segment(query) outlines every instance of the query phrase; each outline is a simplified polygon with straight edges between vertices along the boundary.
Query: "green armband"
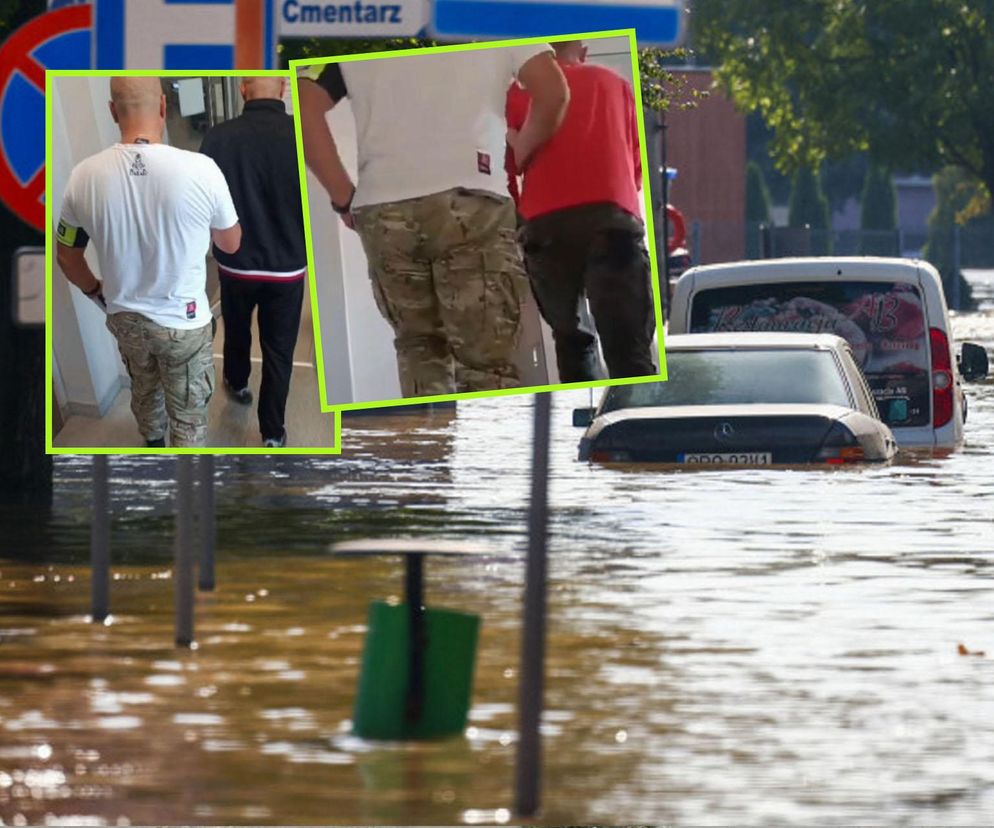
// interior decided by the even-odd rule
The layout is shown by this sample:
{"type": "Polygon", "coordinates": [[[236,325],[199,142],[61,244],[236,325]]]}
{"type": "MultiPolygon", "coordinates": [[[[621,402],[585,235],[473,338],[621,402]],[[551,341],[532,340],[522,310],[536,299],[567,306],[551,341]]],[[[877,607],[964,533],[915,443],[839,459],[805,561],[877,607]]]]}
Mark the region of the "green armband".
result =
{"type": "Polygon", "coordinates": [[[60,220],[57,227],[56,237],[58,242],[64,246],[76,248],[85,248],[89,240],[88,234],[81,228],[74,227],[67,224],[64,220],[60,220]]]}

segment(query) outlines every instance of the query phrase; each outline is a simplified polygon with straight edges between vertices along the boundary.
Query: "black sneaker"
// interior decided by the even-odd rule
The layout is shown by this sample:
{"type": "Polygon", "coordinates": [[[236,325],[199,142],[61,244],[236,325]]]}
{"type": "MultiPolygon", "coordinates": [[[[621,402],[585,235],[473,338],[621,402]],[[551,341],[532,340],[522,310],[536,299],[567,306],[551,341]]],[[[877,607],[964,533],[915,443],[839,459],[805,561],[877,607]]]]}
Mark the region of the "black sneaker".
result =
{"type": "Polygon", "coordinates": [[[164,437],[153,440],[146,440],[146,447],[153,448],[165,448],[165,441],[164,437]]]}
{"type": "Polygon", "coordinates": [[[250,405],[253,400],[253,395],[251,390],[247,387],[235,390],[232,385],[225,379],[223,383],[226,392],[229,397],[236,402],[242,405],[250,405]]]}
{"type": "Polygon", "coordinates": [[[267,448],[282,448],[286,446],[287,438],[287,432],[284,427],[282,434],[279,438],[268,438],[263,440],[263,446],[267,448]]]}

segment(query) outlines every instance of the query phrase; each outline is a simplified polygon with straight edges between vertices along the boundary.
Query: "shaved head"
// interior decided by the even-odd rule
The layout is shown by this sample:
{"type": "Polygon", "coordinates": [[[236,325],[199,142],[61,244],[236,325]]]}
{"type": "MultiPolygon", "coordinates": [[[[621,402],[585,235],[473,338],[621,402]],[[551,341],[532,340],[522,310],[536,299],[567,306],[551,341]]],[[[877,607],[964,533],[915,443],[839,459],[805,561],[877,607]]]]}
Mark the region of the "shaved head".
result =
{"type": "Polygon", "coordinates": [[[110,81],[111,102],[118,119],[155,116],[159,114],[162,91],[160,80],[156,77],[113,77],[110,81]]]}
{"type": "Polygon", "coordinates": [[[263,99],[282,99],[286,81],[285,78],[268,76],[250,76],[242,78],[241,85],[241,92],[244,100],[263,99]]]}

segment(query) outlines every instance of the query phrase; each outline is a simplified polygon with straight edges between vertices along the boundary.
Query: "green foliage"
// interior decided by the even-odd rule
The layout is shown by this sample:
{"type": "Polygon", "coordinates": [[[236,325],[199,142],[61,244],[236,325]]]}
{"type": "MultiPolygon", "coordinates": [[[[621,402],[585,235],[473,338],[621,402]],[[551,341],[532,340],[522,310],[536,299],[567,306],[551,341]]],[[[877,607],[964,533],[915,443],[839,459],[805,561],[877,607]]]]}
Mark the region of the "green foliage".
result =
{"type": "Polygon", "coordinates": [[[958,267],[964,265],[985,266],[985,262],[968,249],[964,249],[963,240],[980,234],[994,239],[994,216],[988,215],[968,220],[962,213],[975,196],[975,188],[969,174],[965,170],[955,167],[945,167],[932,178],[936,196],[936,205],[928,219],[928,235],[923,254],[941,273],[947,298],[954,296],[954,280],[959,280],[960,297],[967,297],[960,304],[969,308],[972,304],[969,288],[958,267]],[[956,247],[957,241],[961,244],[958,257],[956,247]]]}
{"type": "Polygon", "coordinates": [[[824,194],[818,172],[808,167],[801,167],[794,173],[788,207],[788,227],[793,228],[810,227],[811,243],[811,253],[815,255],[824,255],[830,252],[829,236],[830,220],[828,201],[824,194]]]}
{"type": "Polygon", "coordinates": [[[692,109],[709,96],[709,90],[698,90],[690,87],[684,74],[674,71],[670,64],[681,59],[685,59],[688,53],[684,48],[667,51],[654,48],[643,48],[638,50],[638,59],[643,106],[655,111],[665,112],[672,109],[683,110],[692,109]]]}
{"type": "Polygon", "coordinates": [[[770,223],[770,197],[762,171],[755,162],[748,162],[746,169],[746,213],[745,218],[747,223],[770,223]]]}
{"type": "Polygon", "coordinates": [[[46,11],[46,5],[45,0],[0,0],[0,44],[6,39],[8,35],[25,23],[29,19],[46,11]]]}
{"type": "Polygon", "coordinates": [[[866,255],[876,255],[887,256],[896,254],[897,203],[895,187],[889,170],[879,165],[873,164],[870,168],[866,177],[861,200],[861,246],[861,252],[866,255]]]}
{"type": "Polygon", "coordinates": [[[991,204],[983,198],[994,190],[994,109],[989,101],[994,84],[994,3],[965,0],[796,0],[760,4],[752,0],[695,0],[692,29],[695,44],[718,63],[718,79],[743,111],[759,111],[775,134],[770,147],[780,169],[787,171],[863,151],[893,169],[932,169],[941,164],[955,164],[970,173],[978,204],[991,204]]]}
{"type": "Polygon", "coordinates": [[[746,201],[745,206],[746,258],[751,259],[759,258],[761,254],[761,226],[770,224],[770,197],[762,170],[757,163],[750,161],[746,168],[746,201]]]}
{"type": "Polygon", "coordinates": [[[800,167],[793,176],[788,213],[788,226],[795,228],[809,226],[814,230],[827,230],[829,226],[829,208],[817,172],[808,167],[800,167]]]}

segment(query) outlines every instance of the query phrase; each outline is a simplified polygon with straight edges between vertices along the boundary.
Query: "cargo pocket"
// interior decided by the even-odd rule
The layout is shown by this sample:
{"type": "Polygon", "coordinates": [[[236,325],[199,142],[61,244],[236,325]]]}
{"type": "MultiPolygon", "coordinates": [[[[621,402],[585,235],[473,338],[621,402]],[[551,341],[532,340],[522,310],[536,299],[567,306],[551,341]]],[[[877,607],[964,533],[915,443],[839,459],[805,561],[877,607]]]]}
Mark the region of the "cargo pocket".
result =
{"type": "Polygon", "coordinates": [[[509,255],[506,251],[483,252],[484,297],[485,329],[493,334],[494,339],[516,343],[520,327],[521,309],[525,294],[526,277],[523,266],[516,255],[509,255]]]}
{"type": "Polygon", "coordinates": [[[214,369],[213,363],[206,365],[192,360],[187,366],[187,408],[192,411],[199,409],[206,409],[213,395],[215,382],[214,369]]]}
{"type": "Polygon", "coordinates": [[[384,319],[394,328],[398,326],[399,319],[396,313],[394,312],[383,288],[377,271],[371,267],[369,271],[369,276],[371,288],[376,305],[384,319]]]}

